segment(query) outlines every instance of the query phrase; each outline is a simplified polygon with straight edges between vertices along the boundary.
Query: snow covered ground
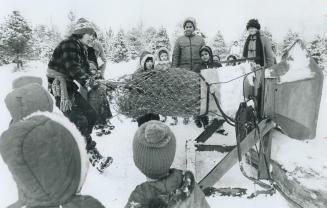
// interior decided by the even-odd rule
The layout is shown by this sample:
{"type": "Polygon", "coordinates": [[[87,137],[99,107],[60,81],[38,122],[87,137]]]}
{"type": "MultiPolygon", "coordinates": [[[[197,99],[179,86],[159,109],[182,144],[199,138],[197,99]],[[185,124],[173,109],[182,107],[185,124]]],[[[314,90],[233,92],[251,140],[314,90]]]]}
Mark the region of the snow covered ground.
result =
{"type": "MultiPolygon", "coordinates": [[[[82,191],[83,194],[91,195],[98,199],[107,207],[119,208],[124,206],[132,190],[139,184],[145,181],[145,177],[141,173],[135,166],[132,157],[132,140],[138,124],[131,122],[131,119],[117,114],[112,121],[116,127],[111,135],[99,137],[93,136],[101,153],[114,157],[114,162],[104,174],[100,175],[95,169],[90,167],[88,175],[82,191]]],[[[218,195],[206,198],[212,207],[245,208],[285,208],[289,207],[287,201],[278,193],[272,196],[268,196],[260,195],[252,199],[246,198],[259,188],[255,186],[241,174],[238,165],[235,165],[214,187],[235,187],[247,189],[247,194],[241,197],[218,196],[218,195]]],[[[293,159],[297,161],[301,158],[301,153],[311,153],[313,149],[316,153],[313,155],[314,161],[312,158],[305,161],[306,167],[311,168],[327,166],[327,150],[327,129],[325,125],[327,121],[326,117],[327,113],[327,88],[324,86],[320,112],[318,123],[317,138],[314,140],[306,142],[300,142],[292,140],[292,143],[301,149],[286,148],[282,149],[280,144],[288,142],[279,142],[284,140],[290,141],[284,136],[276,135],[277,140],[274,153],[282,152],[283,153],[287,150],[287,155],[277,158],[287,162],[283,164],[291,169],[294,165],[293,159]]],[[[9,65],[0,67],[0,81],[1,85],[0,96],[0,133],[8,128],[8,124],[10,120],[10,116],[3,101],[6,94],[11,91],[11,81],[19,76],[26,75],[30,75],[39,76],[45,79],[45,75],[46,65],[38,62],[31,62],[25,72],[12,72],[14,65],[9,65]]],[[[171,127],[177,138],[177,152],[173,166],[182,169],[186,169],[185,140],[195,138],[200,134],[202,130],[197,128],[193,123],[184,126],[179,118],[179,125],[171,127]]],[[[4,162],[0,158],[0,176],[1,180],[0,193],[0,207],[5,207],[17,200],[17,193],[16,186],[8,169],[4,162]]],[[[225,154],[214,152],[207,152],[197,154],[196,167],[196,179],[201,179],[225,154]]],[[[107,66],[107,72],[104,76],[108,79],[113,79],[131,73],[135,70],[138,63],[135,60],[130,62],[118,64],[111,64],[107,66]]],[[[224,127],[229,132],[228,136],[216,134],[207,141],[211,144],[235,145],[235,134],[233,128],[225,124],[224,127]]],[[[46,87],[46,80],[44,80],[44,86],[46,87]]],[[[319,170],[327,172],[324,168],[319,170]]],[[[171,122],[169,117],[167,124],[171,122]]]]}

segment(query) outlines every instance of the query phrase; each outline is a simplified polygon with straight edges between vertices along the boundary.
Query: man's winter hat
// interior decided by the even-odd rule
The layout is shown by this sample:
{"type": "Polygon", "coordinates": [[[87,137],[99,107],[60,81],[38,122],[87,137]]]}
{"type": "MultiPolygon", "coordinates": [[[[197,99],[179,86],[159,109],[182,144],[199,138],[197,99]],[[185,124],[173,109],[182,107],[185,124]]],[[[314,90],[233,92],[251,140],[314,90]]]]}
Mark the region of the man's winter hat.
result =
{"type": "Polygon", "coordinates": [[[158,49],[157,52],[157,58],[160,62],[161,60],[160,61],[160,56],[162,53],[166,53],[168,56],[169,58],[170,55],[169,50],[165,47],[162,47],[158,49]]]}
{"type": "Polygon", "coordinates": [[[147,60],[148,59],[152,59],[152,61],[154,61],[154,57],[151,53],[147,51],[143,51],[140,56],[140,66],[143,68],[145,68],[145,63],[147,60]]]}
{"type": "Polygon", "coordinates": [[[22,121],[15,123],[6,131],[1,135],[0,144],[0,152],[3,159],[7,165],[17,185],[19,198],[19,203],[27,207],[64,207],[81,207],[85,208],[94,207],[100,208],[104,207],[95,199],[89,196],[76,195],[81,189],[85,179],[88,167],[88,161],[83,138],[75,126],[64,116],[47,112],[39,112],[34,114],[22,121]]]}
{"type": "Polygon", "coordinates": [[[140,126],[135,134],[133,142],[133,156],[134,162],[137,167],[143,174],[149,178],[153,179],[157,179],[166,175],[168,172],[173,162],[175,156],[176,148],[176,140],[174,135],[170,128],[166,125],[160,121],[149,121],[140,126]]]}
{"type": "Polygon", "coordinates": [[[184,27],[185,29],[186,23],[190,22],[188,23],[192,23],[195,30],[197,29],[197,24],[195,18],[191,17],[189,17],[185,19],[183,23],[183,29],[184,27]]]}
{"type": "Polygon", "coordinates": [[[252,27],[258,29],[259,31],[261,27],[257,19],[250,19],[247,24],[246,27],[247,30],[252,27]]]}
{"type": "Polygon", "coordinates": [[[93,35],[95,32],[93,25],[88,21],[86,19],[82,18],[80,18],[77,22],[75,26],[74,27],[74,32],[73,30],[72,34],[88,34],[93,35]]]}
{"type": "Polygon", "coordinates": [[[16,78],[12,83],[12,88],[15,89],[16,89],[25,85],[33,83],[36,83],[42,86],[42,78],[33,76],[23,76],[16,78]]]}
{"type": "Polygon", "coordinates": [[[46,111],[53,112],[53,102],[52,98],[48,92],[40,85],[36,83],[30,83],[32,84],[27,84],[20,87],[16,89],[7,95],[5,99],[5,103],[12,117],[13,122],[17,122],[23,118],[37,111],[46,111]]]}

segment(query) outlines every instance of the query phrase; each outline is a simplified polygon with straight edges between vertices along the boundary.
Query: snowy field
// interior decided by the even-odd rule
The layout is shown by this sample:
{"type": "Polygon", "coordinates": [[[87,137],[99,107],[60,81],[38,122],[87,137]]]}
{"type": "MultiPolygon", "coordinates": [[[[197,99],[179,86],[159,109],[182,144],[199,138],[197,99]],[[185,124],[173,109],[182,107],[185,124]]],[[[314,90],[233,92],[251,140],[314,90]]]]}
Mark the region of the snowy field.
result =
{"type": "MultiPolygon", "coordinates": [[[[103,155],[109,155],[114,158],[114,162],[103,175],[99,174],[94,168],[90,167],[86,181],[82,190],[82,194],[92,195],[103,203],[105,207],[119,208],[124,206],[130,194],[135,186],[145,181],[145,177],[141,173],[134,165],[132,154],[132,140],[137,127],[137,123],[131,122],[131,119],[117,114],[112,120],[113,124],[116,126],[111,135],[99,137],[93,136],[98,144],[97,147],[103,155]]],[[[284,166],[290,170],[298,165],[308,168],[316,168],[327,178],[326,168],[327,166],[327,130],[326,125],[327,121],[326,117],[327,113],[327,91],[326,86],[324,86],[318,123],[317,138],[314,140],[303,142],[292,140],[283,135],[274,134],[272,157],[281,161],[284,166]],[[309,154],[313,157],[302,159],[309,154]],[[287,147],[290,143],[294,148],[287,147]]],[[[272,196],[260,195],[252,199],[246,198],[259,188],[254,185],[241,174],[238,165],[235,165],[214,187],[234,187],[247,189],[246,195],[239,197],[219,196],[217,195],[206,198],[212,207],[231,208],[285,208],[289,207],[287,202],[278,192],[272,196]]],[[[46,65],[38,62],[30,62],[24,72],[13,72],[14,65],[8,65],[0,67],[0,81],[1,85],[0,96],[0,107],[1,111],[0,132],[2,132],[8,128],[8,124],[10,120],[10,116],[3,101],[7,93],[11,91],[11,81],[17,77],[24,75],[31,75],[43,77],[44,87],[47,84],[45,78],[46,65]]],[[[188,125],[182,125],[182,119],[179,119],[179,125],[171,127],[177,138],[177,152],[173,166],[182,169],[186,168],[185,140],[195,138],[200,134],[202,130],[196,127],[192,122],[188,125]]],[[[8,169],[4,162],[0,158],[0,176],[1,180],[0,193],[0,207],[5,207],[17,200],[17,191],[16,186],[8,169]]],[[[197,154],[196,167],[196,175],[197,181],[204,176],[225,154],[214,152],[207,152],[197,154]]],[[[137,61],[130,61],[132,62],[117,64],[111,64],[107,66],[107,72],[105,76],[108,79],[113,79],[123,75],[132,73],[137,67],[137,61]]],[[[235,136],[234,129],[228,125],[224,124],[225,129],[229,132],[228,136],[216,134],[207,141],[211,144],[230,145],[235,145],[235,136]]],[[[303,183],[315,186],[314,180],[310,180],[303,183]]],[[[320,184],[321,188],[327,188],[326,184],[320,184]]],[[[167,124],[171,122],[169,117],[167,124]]]]}

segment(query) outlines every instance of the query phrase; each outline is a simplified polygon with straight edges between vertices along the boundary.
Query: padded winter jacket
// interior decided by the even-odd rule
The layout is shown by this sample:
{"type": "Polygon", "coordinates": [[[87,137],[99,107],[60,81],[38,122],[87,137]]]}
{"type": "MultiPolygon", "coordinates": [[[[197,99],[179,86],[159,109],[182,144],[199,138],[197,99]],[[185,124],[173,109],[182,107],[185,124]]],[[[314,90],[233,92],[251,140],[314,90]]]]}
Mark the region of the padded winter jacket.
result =
{"type": "Polygon", "coordinates": [[[194,70],[201,62],[200,56],[199,53],[200,48],[205,45],[205,43],[204,39],[200,36],[196,35],[193,35],[189,37],[185,36],[182,36],[177,39],[174,48],[172,58],[172,67],[176,67],[185,68],[194,71],[194,70]]]}
{"type": "Polygon", "coordinates": [[[131,194],[125,208],[141,208],[158,207],[181,208],[209,208],[209,206],[202,191],[196,183],[193,175],[191,172],[187,172],[183,173],[183,171],[175,169],[171,169],[168,176],[159,180],[155,181],[150,181],[143,183],[135,188],[135,189],[131,194]]]}

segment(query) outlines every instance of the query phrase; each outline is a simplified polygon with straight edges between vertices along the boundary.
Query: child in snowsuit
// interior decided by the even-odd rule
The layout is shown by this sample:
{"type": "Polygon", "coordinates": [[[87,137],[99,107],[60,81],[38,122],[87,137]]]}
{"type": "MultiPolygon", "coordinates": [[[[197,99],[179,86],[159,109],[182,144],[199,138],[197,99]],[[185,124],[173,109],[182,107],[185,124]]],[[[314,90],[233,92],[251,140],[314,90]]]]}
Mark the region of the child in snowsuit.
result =
{"type": "Polygon", "coordinates": [[[155,69],[162,70],[167,70],[171,68],[171,62],[169,60],[169,52],[167,48],[163,47],[160,47],[156,53],[157,55],[156,59],[155,69]]]}
{"type": "Polygon", "coordinates": [[[88,167],[87,154],[85,150],[84,138],[72,123],[65,117],[56,113],[52,113],[53,107],[52,97],[42,86],[36,83],[27,84],[21,83],[12,84],[17,88],[6,96],[5,101],[7,107],[12,117],[13,121],[7,130],[1,135],[0,144],[0,152],[3,159],[9,168],[18,189],[18,201],[10,206],[11,208],[52,207],[57,207],[68,208],[72,207],[89,208],[105,208],[96,198],[79,194],[85,180],[88,167]]]}
{"type": "Polygon", "coordinates": [[[204,208],[208,208],[209,206],[202,191],[197,184],[192,173],[188,171],[184,172],[181,170],[170,168],[174,160],[176,149],[176,141],[175,136],[168,126],[159,121],[150,121],[145,123],[139,128],[135,134],[133,142],[133,157],[136,167],[147,177],[147,181],[137,186],[130,196],[125,208],[175,207],[176,208],[189,207],[204,208]]]}
{"type": "MultiPolygon", "coordinates": [[[[217,68],[218,68],[222,66],[220,63],[216,62],[213,61],[213,56],[212,49],[208,46],[202,46],[199,52],[201,59],[201,63],[195,70],[196,73],[200,73],[202,69],[217,68]]],[[[197,127],[202,128],[200,127],[206,128],[209,123],[209,117],[206,115],[202,115],[204,116],[196,116],[194,117],[194,121],[197,126],[197,127]]]]}
{"type": "MultiPolygon", "coordinates": [[[[235,55],[231,54],[227,56],[226,60],[228,61],[232,61],[237,60],[237,57],[235,55]]],[[[236,66],[237,64],[237,62],[229,62],[231,63],[227,63],[226,66],[236,66]]]]}
{"type": "Polygon", "coordinates": [[[86,140],[86,148],[91,159],[100,160],[103,165],[103,170],[101,172],[112,163],[112,157],[102,157],[102,156],[95,147],[96,143],[92,139],[91,134],[97,119],[97,115],[95,111],[92,107],[78,91],[78,87],[73,81],[77,81],[80,85],[84,87],[89,91],[99,86],[90,73],[90,65],[88,60],[87,45],[90,40],[93,33],[95,32],[91,23],[82,18],[78,20],[72,35],[68,39],[64,40],[56,47],[50,60],[48,66],[47,74],[49,87],[49,91],[55,96],[56,104],[64,114],[67,117],[75,124],[85,138],[86,140]]]}
{"type": "MultiPolygon", "coordinates": [[[[138,69],[137,69],[135,73],[139,73],[146,72],[152,70],[154,70],[154,57],[151,53],[147,51],[143,51],[141,54],[140,59],[140,65],[138,69]]],[[[138,126],[142,126],[140,125],[150,120],[160,120],[160,118],[159,114],[151,113],[146,113],[146,114],[135,119],[137,120],[138,126]]]]}

